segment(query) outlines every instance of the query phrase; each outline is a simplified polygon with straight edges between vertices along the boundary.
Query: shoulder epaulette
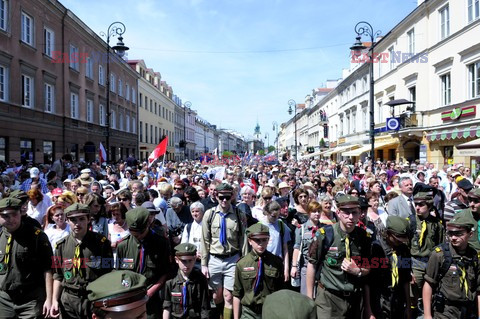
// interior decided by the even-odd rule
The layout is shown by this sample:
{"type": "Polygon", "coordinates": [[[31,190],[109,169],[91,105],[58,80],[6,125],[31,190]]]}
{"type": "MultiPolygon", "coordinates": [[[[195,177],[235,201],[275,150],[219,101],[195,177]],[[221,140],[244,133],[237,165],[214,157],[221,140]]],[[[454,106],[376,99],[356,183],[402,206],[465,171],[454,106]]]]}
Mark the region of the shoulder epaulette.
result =
{"type": "Polygon", "coordinates": [[[36,229],[35,234],[36,235],[38,236],[41,232],[41,230],[40,229],[36,229]]]}
{"type": "Polygon", "coordinates": [[[366,236],[369,238],[371,238],[371,233],[370,232],[366,232],[366,236]]]}
{"type": "Polygon", "coordinates": [[[325,235],[325,229],[324,228],[320,228],[319,230],[322,235],[325,235]]]}
{"type": "Polygon", "coordinates": [[[442,252],[442,249],[441,248],[437,246],[436,248],[435,246],[435,251],[438,253],[442,252]]]}
{"type": "Polygon", "coordinates": [[[101,240],[102,243],[104,243],[107,239],[104,235],[101,240]]]}

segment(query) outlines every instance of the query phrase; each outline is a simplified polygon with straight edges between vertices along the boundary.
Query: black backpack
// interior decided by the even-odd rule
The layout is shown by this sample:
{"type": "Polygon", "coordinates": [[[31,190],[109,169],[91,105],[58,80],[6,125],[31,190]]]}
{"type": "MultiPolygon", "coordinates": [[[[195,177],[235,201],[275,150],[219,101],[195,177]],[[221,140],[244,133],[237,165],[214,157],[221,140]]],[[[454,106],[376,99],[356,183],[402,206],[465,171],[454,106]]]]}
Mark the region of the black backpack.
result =
{"type": "Polygon", "coordinates": [[[324,235],[324,239],[322,243],[321,252],[321,260],[317,261],[317,265],[315,273],[315,279],[316,281],[320,280],[323,263],[326,253],[330,247],[333,243],[334,239],[334,231],[332,225],[325,225],[319,229],[319,232],[323,234],[324,235]]]}

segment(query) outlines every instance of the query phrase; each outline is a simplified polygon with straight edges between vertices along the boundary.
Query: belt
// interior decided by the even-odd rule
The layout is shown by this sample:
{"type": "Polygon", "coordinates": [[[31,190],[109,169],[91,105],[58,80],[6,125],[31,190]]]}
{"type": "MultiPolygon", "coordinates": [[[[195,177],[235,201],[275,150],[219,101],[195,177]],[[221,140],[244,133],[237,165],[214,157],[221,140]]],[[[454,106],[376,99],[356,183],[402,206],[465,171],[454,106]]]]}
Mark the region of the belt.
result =
{"type": "Polygon", "coordinates": [[[238,254],[240,252],[236,251],[234,252],[233,252],[225,254],[210,254],[213,256],[220,259],[224,259],[232,257],[238,254]]]}
{"type": "Polygon", "coordinates": [[[330,293],[336,296],[344,299],[347,298],[356,297],[359,292],[359,290],[355,291],[343,291],[327,288],[321,283],[319,281],[318,286],[318,287],[329,292],[330,293]]]}

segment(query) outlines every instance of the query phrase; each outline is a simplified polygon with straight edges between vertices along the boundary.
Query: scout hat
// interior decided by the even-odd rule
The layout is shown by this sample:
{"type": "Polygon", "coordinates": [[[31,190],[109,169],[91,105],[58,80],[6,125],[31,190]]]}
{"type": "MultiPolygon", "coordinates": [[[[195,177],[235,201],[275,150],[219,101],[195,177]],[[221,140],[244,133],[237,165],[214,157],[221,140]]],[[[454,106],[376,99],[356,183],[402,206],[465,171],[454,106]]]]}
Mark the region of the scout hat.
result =
{"type": "Polygon", "coordinates": [[[281,182],[278,187],[278,189],[287,188],[291,189],[290,188],[290,186],[285,182],[281,182]]]}
{"type": "Polygon", "coordinates": [[[18,199],[9,197],[5,198],[0,200],[0,213],[3,214],[9,208],[17,210],[21,208],[22,204],[22,201],[18,199]]]}
{"type": "Polygon", "coordinates": [[[468,197],[473,198],[480,199],[480,188],[474,188],[476,189],[472,189],[468,194],[468,197]]]}
{"type": "Polygon", "coordinates": [[[453,218],[447,223],[447,227],[454,226],[465,228],[470,230],[477,225],[477,222],[474,220],[472,215],[470,209],[463,209],[455,214],[453,218]]]}
{"type": "Polygon", "coordinates": [[[66,218],[69,218],[84,215],[88,215],[90,214],[90,210],[89,206],[79,203],[73,203],[72,205],[68,206],[65,210],[66,218]]]}
{"type": "Polygon", "coordinates": [[[430,205],[433,204],[433,192],[418,192],[418,193],[414,195],[414,202],[417,203],[425,202],[430,205]]]}
{"type": "Polygon", "coordinates": [[[193,244],[189,243],[183,243],[178,245],[174,248],[175,250],[175,255],[178,256],[196,256],[197,251],[197,247],[193,244]]]}
{"type": "Polygon", "coordinates": [[[89,173],[83,173],[80,175],[80,179],[82,186],[90,185],[94,180],[93,177],[91,177],[89,173]]]}
{"type": "Polygon", "coordinates": [[[26,202],[27,202],[29,198],[26,192],[25,192],[21,190],[16,190],[12,192],[11,192],[9,196],[11,198],[19,199],[22,203],[23,206],[26,202]]]}
{"type": "Polygon", "coordinates": [[[143,275],[127,270],[120,270],[108,273],[98,278],[87,286],[88,298],[92,303],[93,307],[101,309],[110,312],[121,312],[137,308],[143,305],[148,301],[148,297],[146,294],[146,279],[143,275]]]}
{"type": "Polygon", "coordinates": [[[309,298],[297,292],[289,290],[281,290],[267,296],[263,304],[262,315],[262,319],[317,319],[315,302],[309,298]]]}
{"type": "Polygon", "coordinates": [[[409,220],[398,216],[391,215],[387,217],[386,224],[386,229],[398,235],[404,236],[408,234],[409,226],[409,220]]]}
{"type": "Polygon", "coordinates": [[[354,196],[348,195],[342,195],[336,198],[337,207],[340,208],[347,208],[345,209],[352,208],[360,208],[360,204],[358,199],[359,198],[354,196]]]}
{"type": "Polygon", "coordinates": [[[268,226],[265,225],[260,223],[256,223],[247,228],[246,233],[247,237],[251,238],[259,236],[269,236],[269,230],[268,226]]]}
{"type": "Polygon", "coordinates": [[[233,188],[230,184],[226,183],[222,183],[216,186],[216,191],[219,192],[233,192],[233,188]]]}
{"type": "Polygon", "coordinates": [[[128,211],[126,215],[126,221],[128,226],[131,231],[141,232],[145,230],[148,225],[150,213],[149,212],[146,208],[142,207],[138,207],[136,208],[128,211]]]}

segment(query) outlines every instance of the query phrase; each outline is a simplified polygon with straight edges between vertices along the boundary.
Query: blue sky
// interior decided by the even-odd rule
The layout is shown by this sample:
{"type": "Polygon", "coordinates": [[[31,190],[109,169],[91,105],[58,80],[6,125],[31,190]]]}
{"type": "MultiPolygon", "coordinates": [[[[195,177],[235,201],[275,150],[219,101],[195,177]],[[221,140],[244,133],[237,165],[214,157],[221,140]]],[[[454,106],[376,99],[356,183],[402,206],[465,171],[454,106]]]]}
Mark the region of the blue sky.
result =
{"type": "Polygon", "coordinates": [[[268,132],[273,143],[272,121],[283,122],[289,119],[287,100],[292,99],[301,104],[313,88],[321,87],[327,79],[337,79],[341,77],[341,69],[349,66],[349,48],[355,40],[354,25],[363,20],[370,22],[376,30],[381,30],[384,35],[416,7],[417,0],[365,0],[361,1],[343,0],[336,1],[304,0],[126,0],[119,1],[103,0],[60,0],[62,4],[71,10],[97,34],[107,29],[111,22],[121,21],[128,27],[123,40],[129,48],[128,59],[144,59],[147,66],[162,74],[162,79],[172,86],[174,93],[185,101],[190,101],[201,117],[220,127],[234,129],[245,135],[252,135],[258,119],[262,133],[268,132]]]}

